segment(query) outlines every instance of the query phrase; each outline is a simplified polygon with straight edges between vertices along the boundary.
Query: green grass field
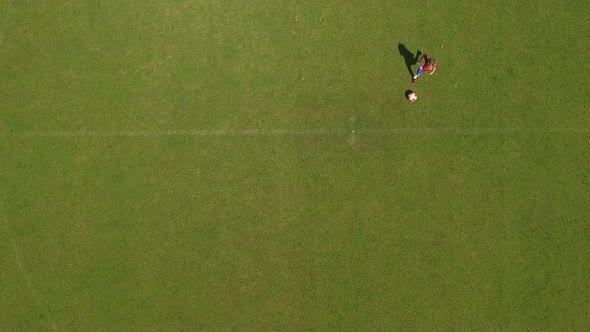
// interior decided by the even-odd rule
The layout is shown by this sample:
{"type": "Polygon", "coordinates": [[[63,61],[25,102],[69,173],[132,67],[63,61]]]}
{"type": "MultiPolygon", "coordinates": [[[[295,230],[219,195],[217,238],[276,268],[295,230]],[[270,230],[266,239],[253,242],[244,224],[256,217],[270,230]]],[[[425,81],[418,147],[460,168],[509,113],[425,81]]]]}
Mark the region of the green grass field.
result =
{"type": "Polygon", "coordinates": [[[254,330],[511,331],[586,331],[590,330],[590,88],[588,2],[579,0],[467,1],[333,1],[210,0],[40,1],[21,0],[0,2],[0,326],[3,331],[254,330]],[[437,74],[421,76],[414,87],[399,48],[401,43],[412,53],[428,51],[441,62],[437,74]],[[413,105],[404,99],[405,90],[414,89],[421,98],[413,105]]]}

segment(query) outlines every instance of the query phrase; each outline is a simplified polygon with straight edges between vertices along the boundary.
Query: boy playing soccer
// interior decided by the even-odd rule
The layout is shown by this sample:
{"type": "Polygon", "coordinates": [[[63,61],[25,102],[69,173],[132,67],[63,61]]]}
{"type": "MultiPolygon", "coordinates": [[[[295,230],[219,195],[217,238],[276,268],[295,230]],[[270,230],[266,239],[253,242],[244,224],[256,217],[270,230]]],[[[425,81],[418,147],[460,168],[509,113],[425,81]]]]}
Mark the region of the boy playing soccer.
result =
{"type": "Polygon", "coordinates": [[[421,75],[423,72],[430,71],[431,76],[438,69],[438,65],[436,59],[434,58],[429,58],[427,54],[422,54],[418,61],[420,64],[417,72],[412,78],[412,84],[415,84],[416,80],[420,74],[421,75]]]}

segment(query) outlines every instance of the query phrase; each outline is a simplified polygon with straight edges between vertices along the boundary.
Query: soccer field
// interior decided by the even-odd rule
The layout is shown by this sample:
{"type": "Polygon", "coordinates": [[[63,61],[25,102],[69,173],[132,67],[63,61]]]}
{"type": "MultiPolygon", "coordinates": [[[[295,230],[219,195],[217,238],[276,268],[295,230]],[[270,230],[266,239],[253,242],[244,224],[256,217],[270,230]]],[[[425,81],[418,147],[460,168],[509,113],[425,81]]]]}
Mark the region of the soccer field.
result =
{"type": "Polygon", "coordinates": [[[468,1],[452,0],[418,2],[405,0],[325,1],[217,0],[35,1],[21,0],[0,2],[0,325],[3,331],[251,330],[514,331],[586,331],[590,330],[590,86],[588,2],[579,0],[468,1]],[[402,50],[436,56],[441,68],[433,75],[422,75],[413,86],[402,50]],[[409,103],[403,95],[410,88],[419,94],[417,103],[409,103]]]}

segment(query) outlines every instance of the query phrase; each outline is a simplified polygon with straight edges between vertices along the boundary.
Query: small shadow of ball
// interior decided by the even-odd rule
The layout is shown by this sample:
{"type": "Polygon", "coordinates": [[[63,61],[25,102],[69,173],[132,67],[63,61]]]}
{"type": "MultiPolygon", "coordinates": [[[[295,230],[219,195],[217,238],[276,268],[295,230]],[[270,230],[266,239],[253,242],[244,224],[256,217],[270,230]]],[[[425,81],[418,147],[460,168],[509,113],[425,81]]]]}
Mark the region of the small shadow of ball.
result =
{"type": "Polygon", "coordinates": [[[405,96],[407,100],[409,96],[409,95],[414,92],[411,90],[406,90],[405,92],[405,96]]]}

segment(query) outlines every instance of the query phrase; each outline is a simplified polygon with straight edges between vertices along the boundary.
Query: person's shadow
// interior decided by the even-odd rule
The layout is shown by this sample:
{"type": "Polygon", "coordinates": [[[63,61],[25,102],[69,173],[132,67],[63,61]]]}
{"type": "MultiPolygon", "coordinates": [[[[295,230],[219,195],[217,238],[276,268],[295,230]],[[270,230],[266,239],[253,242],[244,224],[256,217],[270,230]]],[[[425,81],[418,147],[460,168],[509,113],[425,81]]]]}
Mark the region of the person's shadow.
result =
{"type": "Polygon", "coordinates": [[[407,68],[412,78],[414,74],[411,67],[415,64],[416,64],[419,58],[422,53],[418,49],[415,57],[412,52],[408,50],[404,44],[400,43],[399,42],[398,47],[400,55],[404,58],[407,68]]]}

